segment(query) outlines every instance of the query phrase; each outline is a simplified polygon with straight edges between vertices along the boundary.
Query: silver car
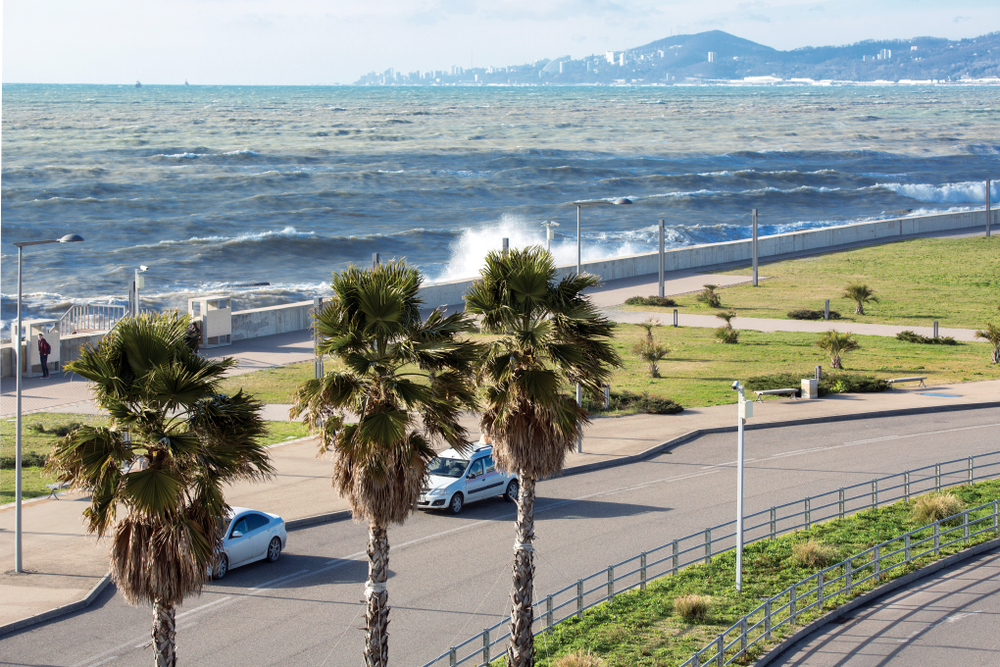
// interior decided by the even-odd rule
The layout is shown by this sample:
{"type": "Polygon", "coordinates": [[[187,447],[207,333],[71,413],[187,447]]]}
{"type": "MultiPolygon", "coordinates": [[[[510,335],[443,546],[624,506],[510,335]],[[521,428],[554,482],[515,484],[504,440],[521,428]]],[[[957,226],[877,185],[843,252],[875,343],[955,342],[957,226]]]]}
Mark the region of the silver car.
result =
{"type": "Polygon", "coordinates": [[[465,504],[500,495],[510,502],[516,502],[519,490],[519,483],[516,476],[496,469],[492,456],[492,446],[488,444],[477,444],[471,453],[462,454],[453,449],[445,450],[433,459],[428,469],[429,481],[423,490],[418,501],[418,507],[425,509],[447,509],[453,514],[460,513],[465,504]]]}
{"type": "Polygon", "coordinates": [[[219,557],[212,572],[212,579],[222,579],[230,569],[264,559],[272,563],[278,560],[286,544],[287,535],[284,521],[281,517],[268,513],[241,507],[233,507],[230,514],[224,519],[227,527],[223,538],[219,557]]]}

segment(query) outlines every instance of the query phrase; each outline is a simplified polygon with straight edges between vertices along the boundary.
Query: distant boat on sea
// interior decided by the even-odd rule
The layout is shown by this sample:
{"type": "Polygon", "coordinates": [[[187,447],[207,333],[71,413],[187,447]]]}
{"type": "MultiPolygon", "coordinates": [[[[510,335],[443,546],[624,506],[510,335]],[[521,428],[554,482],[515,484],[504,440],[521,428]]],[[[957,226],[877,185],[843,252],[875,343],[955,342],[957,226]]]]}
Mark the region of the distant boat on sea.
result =
{"type": "Polygon", "coordinates": [[[184,85],[186,86],[190,85],[187,79],[185,79],[184,85]]]}
{"type": "Polygon", "coordinates": [[[137,80],[135,86],[137,89],[142,87],[142,86],[141,82],[137,80]]]}

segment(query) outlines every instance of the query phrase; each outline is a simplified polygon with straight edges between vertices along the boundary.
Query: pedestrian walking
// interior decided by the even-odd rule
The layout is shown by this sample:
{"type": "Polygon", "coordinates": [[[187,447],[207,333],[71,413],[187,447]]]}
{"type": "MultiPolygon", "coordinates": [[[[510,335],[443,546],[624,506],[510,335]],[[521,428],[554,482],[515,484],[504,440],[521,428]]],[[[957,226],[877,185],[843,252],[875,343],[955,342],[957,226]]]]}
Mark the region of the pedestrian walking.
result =
{"type": "Polygon", "coordinates": [[[38,349],[43,378],[49,378],[48,361],[48,357],[51,352],[51,347],[47,340],[45,339],[43,334],[39,333],[38,338],[38,349]]]}

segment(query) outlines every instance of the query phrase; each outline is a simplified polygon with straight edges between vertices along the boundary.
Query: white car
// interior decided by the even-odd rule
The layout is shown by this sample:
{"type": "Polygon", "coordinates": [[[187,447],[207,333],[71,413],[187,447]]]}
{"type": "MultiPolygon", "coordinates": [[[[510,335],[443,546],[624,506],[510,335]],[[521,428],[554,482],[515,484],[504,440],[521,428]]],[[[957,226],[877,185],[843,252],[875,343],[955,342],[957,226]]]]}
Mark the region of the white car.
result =
{"type": "Polygon", "coordinates": [[[493,461],[491,445],[479,443],[471,453],[462,454],[453,449],[445,450],[432,460],[428,468],[429,482],[422,491],[417,505],[421,509],[447,509],[453,514],[460,513],[465,504],[500,495],[510,502],[517,502],[519,487],[517,476],[497,470],[493,461]]]}
{"type": "Polygon", "coordinates": [[[268,513],[241,507],[234,507],[224,520],[227,526],[222,542],[220,554],[212,573],[212,579],[222,579],[230,569],[264,559],[272,563],[278,560],[286,543],[287,535],[284,521],[281,517],[268,513]]]}

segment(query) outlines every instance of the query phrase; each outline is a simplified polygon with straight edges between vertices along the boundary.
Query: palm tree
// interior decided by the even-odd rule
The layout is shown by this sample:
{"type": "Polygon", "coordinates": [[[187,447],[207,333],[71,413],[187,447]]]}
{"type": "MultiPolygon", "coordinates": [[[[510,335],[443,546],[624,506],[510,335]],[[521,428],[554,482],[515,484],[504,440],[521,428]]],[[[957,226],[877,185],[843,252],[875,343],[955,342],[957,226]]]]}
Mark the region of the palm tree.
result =
{"type": "Polygon", "coordinates": [[[840,333],[835,330],[831,330],[822,333],[820,337],[816,342],[816,346],[825,351],[831,356],[831,367],[835,369],[842,369],[842,356],[848,352],[860,349],[860,345],[855,341],[852,334],[848,333],[840,333]]]}
{"type": "Polygon", "coordinates": [[[585,410],[560,389],[577,382],[594,400],[601,400],[602,385],[610,376],[611,368],[622,364],[609,341],[614,328],[581,292],[600,283],[593,275],[570,275],[556,283],[553,259],[539,247],[489,253],[481,279],[474,282],[466,296],[466,310],[479,316],[483,332],[498,335],[480,362],[478,375],[485,403],[480,422],[481,431],[494,443],[494,457],[499,468],[518,475],[520,484],[513,569],[511,640],[507,654],[509,666],[526,667],[534,663],[532,628],[533,555],[535,482],[561,471],[566,453],[572,450],[589,418],[585,410]]]}
{"type": "Polygon", "coordinates": [[[879,303],[879,298],[874,295],[874,290],[865,284],[853,283],[846,286],[843,296],[855,302],[856,304],[855,314],[860,315],[864,315],[864,303],[872,302],[879,303]]]}
{"type": "Polygon", "coordinates": [[[321,433],[321,450],[333,453],[333,488],[348,501],[355,519],[367,521],[369,529],[365,664],[371,667],[388,666],[388,595],[386,589],[389,556],[388,525],[403,523],[415,507],[426,478],[427,465],[435,455],[431,440],[441,439],[460,451],[468,447],[467,433],[458,421],[461,408],[474,406],[475,393],[472,384],[473,363],[481,348],[460,336],[473,327],[470,319],[463,314],[444,315],[440,308],[421,321],[418,291],[421,280],[418,271],[394,261],[367,271],[353,267],[333,276],[334,297],[314,315],[320,354],[337,356],[345,369],[328,371],[322,378],[305,382],[297,389],[291,417],[299,417],[321,433]],[[348,414],[358,419],[356,423],[346,423],[348,414]]]}
{"type": "Polygon", "coordinates": [[[152,643],[157,667],[176,665],[175,608],[188,594],[199,593],[215,561],[224,528],[220,521],[228,509],[223,496],[223,485],[239,480],[261,480],[273,474],[268,454],[259,440],[264,431],[260,403],[238,391],[233,397],[221,394],[218,385],[226,371],[237,363],[231,358],[220,361],[199,357],[184,342],[188,319],[174,315],[145,315],[120,321],[96,348],[87,348],[67,368],[89,380],[97,403],[110,417],[107,427],[83,426],[57,441],[47,465],[60,479],[91,493],[91,503],[84,513],[88,531],[102,537],[111,533],[110,556],[112,578],[130,604],[151,603],[153,611],[152,643]]]}
{"type": "Polygon", "coordinates": [[[988,321],[985,330],[976,330],[975,337],[983,339],[993,345],[991,360],[993,364],[1000,364],[1000,326],[988,321]]]}
{"type": "Polygon", "coordinates": [[[657,318],[650,318],[644,322],[638,324],[645,329],[646,334],[644,338],[633,346],[633,351],[640,359],[646,363],[651,377],[656,378],[660,377],[658,366],[658,362],[664,358],[671,350],[668,346],[657,343],[653,335],[653,329],[662,325],[657,318]]]}

